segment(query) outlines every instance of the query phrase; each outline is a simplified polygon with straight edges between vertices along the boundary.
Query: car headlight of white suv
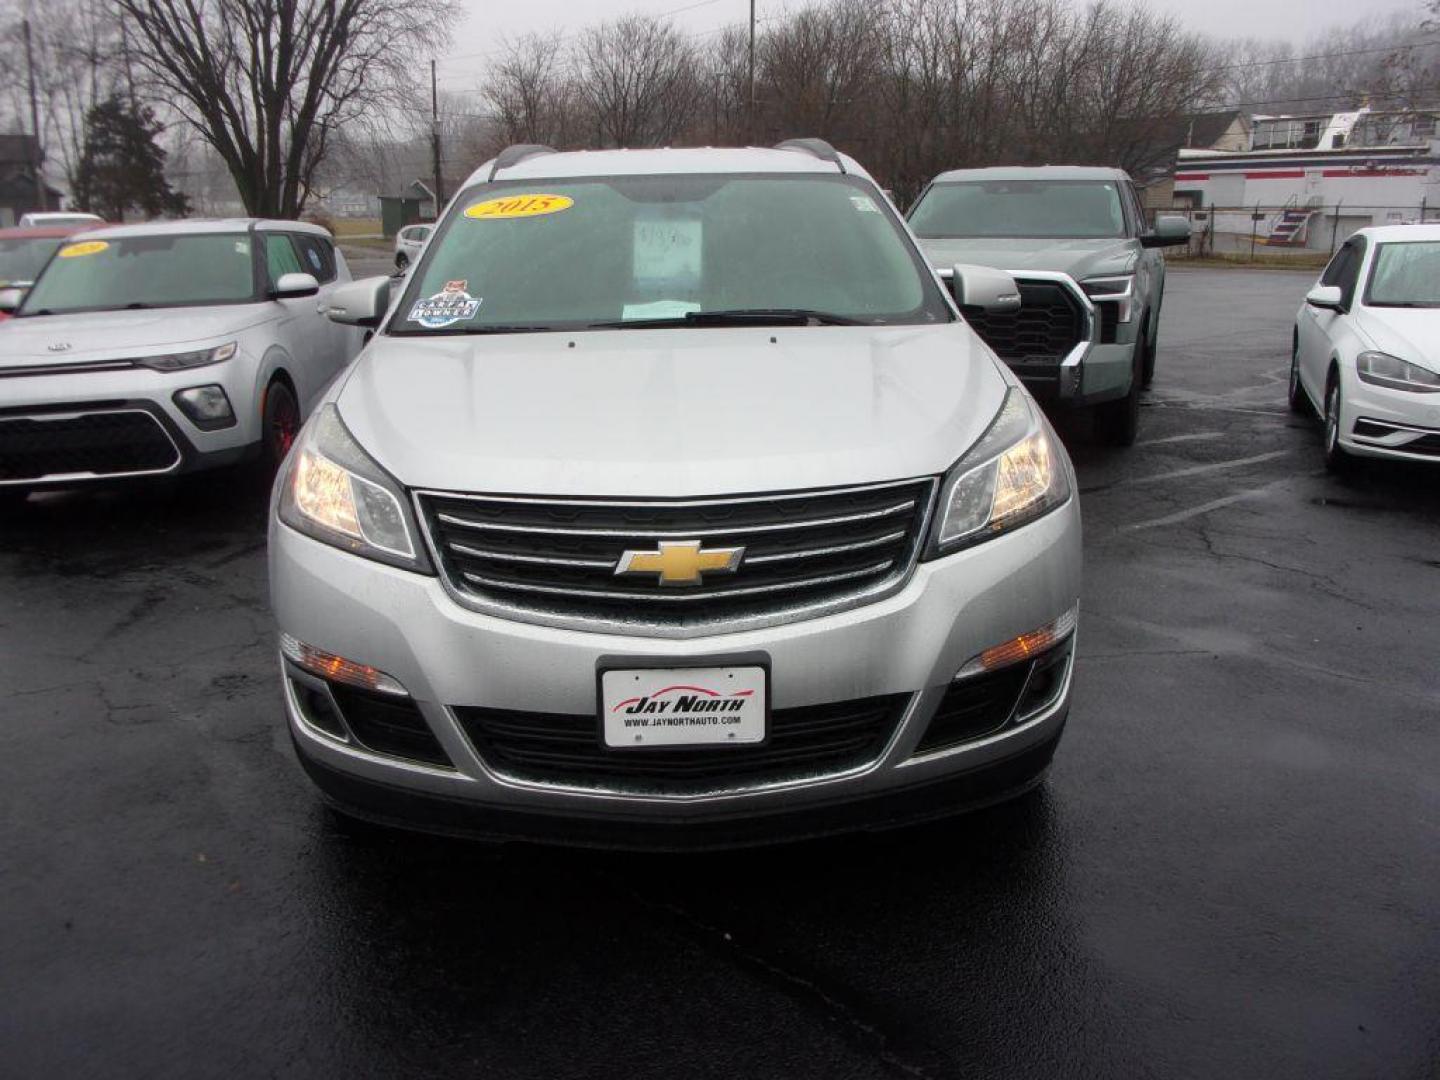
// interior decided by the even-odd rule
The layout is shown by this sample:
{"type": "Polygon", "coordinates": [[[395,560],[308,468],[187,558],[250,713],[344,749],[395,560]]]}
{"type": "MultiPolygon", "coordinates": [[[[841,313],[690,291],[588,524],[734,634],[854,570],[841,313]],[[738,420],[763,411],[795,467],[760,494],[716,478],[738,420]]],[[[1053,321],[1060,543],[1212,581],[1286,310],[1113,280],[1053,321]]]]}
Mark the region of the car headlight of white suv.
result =
{"type": "Polygon", "coordinates": [[[1028,523],[1063,504],[1072,494],[1063,451],[1051,429],[1023,391],[1011,387],[996,418],[978,442],[949,470],[941,491],[940,508],[926,557],[937,558],[1028,523]]]}
{"type": "Polygon", "coordinates": [[[1357,374],[1362,382],[1398,390],[1423,393],[1440,392],[1440,375],[1387,353],[1366,350],[1357,357],[1357,374]]]}
{"type": "Polygon", "coordinates": [[[418,538],[418,530],[401,485],[365,452],[343,423],[334,405],[327,403],[304,429],[289,459],[280,482],[279,515],[282,522],[318,540],[374,560],[425,573],[434,572],[418,538]]]}

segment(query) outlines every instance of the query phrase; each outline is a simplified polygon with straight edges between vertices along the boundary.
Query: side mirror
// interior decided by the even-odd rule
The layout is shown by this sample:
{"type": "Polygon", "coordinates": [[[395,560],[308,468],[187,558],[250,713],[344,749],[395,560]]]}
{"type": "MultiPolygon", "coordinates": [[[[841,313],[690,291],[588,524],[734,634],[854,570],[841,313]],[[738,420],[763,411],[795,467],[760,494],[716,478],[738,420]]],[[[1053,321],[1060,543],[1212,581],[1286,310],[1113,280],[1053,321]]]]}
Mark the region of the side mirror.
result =
{"type": "Polygon", "coordinates": [[[338,286],[332,290],[328,298],[327,317],[335,323],[373,328],[378,326],[389,305],[392,279],[384,276],[368,278],[338,286]]]}
{"type": "Polygon", "coordinates": [[[1189,221],[1183,215],[1167,214],[1158,214],[1156,218],[1154,228],[1141,237],[1141,245],[1147,248],[1168,247],[1188,243],[1191,231],[1189,221]]]}
{"type": "Polygon", "coordinates": [[[274,287],[272,295],[278,299],[289,299],[313,296],[318,293],[320,287],[316,278],[308,273],[287,273],[280,276],[274,287]]]}
{"type": "Polygon", "coordinates": [[[948,279],[950,290],[958,305],[979,307],[990,313],[1016,312],[1021,306],[1021,294],[1014,277],[1006,271],[984,266],[957,264],[948,272],[941,270],[941,279],[948,279]]]}
{"type": "Polygon", "coordinates": [[[1342,310],[1343,294],[1339,286],[1316,285],[1306,294],[1305,301],[1309,306],[1317,308],[1337,311],[1342,310]]]}
{"type": "Polygon", "coordinates": [[[0,289],[0,312],[7,314],[13,314],[22,303],[25,295],[25,290],[13,287],[0,289]]]}

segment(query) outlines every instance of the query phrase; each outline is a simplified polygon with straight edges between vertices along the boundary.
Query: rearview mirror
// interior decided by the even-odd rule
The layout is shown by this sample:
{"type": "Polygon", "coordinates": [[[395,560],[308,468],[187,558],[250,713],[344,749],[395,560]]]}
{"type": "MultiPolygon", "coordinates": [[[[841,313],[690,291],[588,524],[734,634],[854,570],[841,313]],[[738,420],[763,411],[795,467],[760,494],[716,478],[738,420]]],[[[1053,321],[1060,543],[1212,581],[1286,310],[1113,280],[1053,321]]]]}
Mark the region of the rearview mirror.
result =
{"type": "Polygon", "coordinates": [[[1181,215],[1171,214],[1157,214],[1154,228],[1141,237],[1142,246],[1149,248],[1175,246],[1188,243],[1191,231],[1188,219],[1181,215]]]}
{"type": "Polygon", "coordinates": [[[392,279],[385,276],[377,276],[337,286],[330,292],[326,313],[328,318],[336,323],[374,328],[378,326],[389,305],[392,279]]]}
{"type": "Polygon", "coordinates": [[[1315,285],[1305,297],[1305,302],[1312,307],[1338,311],[1342,309],[1343,295],[1341,288],[1337,286],[1315,285]]]}
{"type": "Polygon", "coordinates": [[[941,279],[947,279],[956,303],[961,306],[979,307],[990,313],[1015,312],[1021,307],[1021,295],[1016,281],[1010,273],[995,268],[975,265],[957,264],[948,272],[941,270],[941,279]]]}
{"type": "Polygon", "coordinates": [[[275,285],[273,292],[274,297],[284,299],[290,299],[317,295],[320,286],[316,278],[308,273],[292,273],[281,274],[275,285]]]}
{"type": "Polygon", "coordinates": [[[25,290],[13,287],[0,289],[0,313],[12,314],[16,311],[23,301],[25,294],[25,290]]]}

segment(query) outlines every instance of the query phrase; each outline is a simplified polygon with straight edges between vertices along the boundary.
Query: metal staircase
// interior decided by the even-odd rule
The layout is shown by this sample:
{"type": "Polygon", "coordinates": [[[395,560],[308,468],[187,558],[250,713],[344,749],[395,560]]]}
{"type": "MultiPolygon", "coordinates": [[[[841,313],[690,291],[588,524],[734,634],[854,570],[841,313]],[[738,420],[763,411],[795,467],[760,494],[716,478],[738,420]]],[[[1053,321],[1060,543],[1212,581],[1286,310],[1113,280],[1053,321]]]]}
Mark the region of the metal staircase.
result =
{"type": "Polygon", "coordinates": [[[1292,195],[1276,216],[1270,220],[1268,233],[1262,242],[1268,246],[1305,247],[1308,237],[1308,230],[1313,219],[1320,213],[1321,199],[1319,195],[1310,195],[1302,206],[1297,195],[1292,195]]]}

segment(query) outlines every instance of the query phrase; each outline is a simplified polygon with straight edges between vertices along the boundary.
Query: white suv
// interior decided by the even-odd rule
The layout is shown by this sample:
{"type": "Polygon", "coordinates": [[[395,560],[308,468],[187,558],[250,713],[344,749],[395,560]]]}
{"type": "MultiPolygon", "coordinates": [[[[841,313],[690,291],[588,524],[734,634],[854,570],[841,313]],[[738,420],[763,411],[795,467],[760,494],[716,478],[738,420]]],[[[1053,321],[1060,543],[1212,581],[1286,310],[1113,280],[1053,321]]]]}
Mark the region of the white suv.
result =
{"type": "MultiPolygon", "coordinates": [[[[332,801],[356,815],[425,828],[618,845],[684,846],[759,841],[844,827],[873,828],[1013,795],[1037,782],[1054,752],[1068,709],[1080,570],[1080,522],[1070,461],[1025,388],[971,331],[886,198],[855,161],[809,139],[771,150],[507,151],[468,180],[406,280],[371,279],[335,292],[331,317],[375,328],[375,339],[325,397],[277,480],[269,563],[290,729],[304,766],[332,801]]],[[[1012,277],[996,270],[953,267],[951,286],[968,305],[1007,310],[1019,303],[1012,277]]]]}
{"type": "Polygon", "coordinates": [[[0,308],[19,309],[0,326],[0,496],[14,502],[33,489],[168,474],[233,463],[264,454],[278,465],[322,390],[359,349],[361,332],[325,318],[330,291],[351,276],[325,230],[295,221],[226,220],[118,226],[75,234],[60,248],[21,303],[18,291],[0,292],[0,308]]]}

